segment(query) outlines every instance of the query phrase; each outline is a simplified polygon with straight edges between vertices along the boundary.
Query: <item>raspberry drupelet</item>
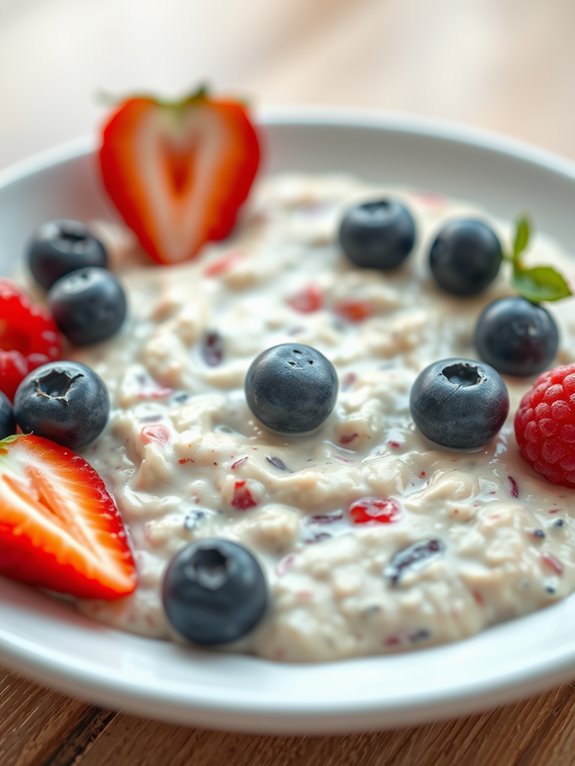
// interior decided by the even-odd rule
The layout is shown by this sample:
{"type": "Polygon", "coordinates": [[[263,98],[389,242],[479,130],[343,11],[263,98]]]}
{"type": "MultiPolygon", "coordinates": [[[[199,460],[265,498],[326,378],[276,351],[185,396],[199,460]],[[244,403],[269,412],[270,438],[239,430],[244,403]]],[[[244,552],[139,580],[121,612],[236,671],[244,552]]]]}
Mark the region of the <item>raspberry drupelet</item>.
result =
{"type": "Polygon", "coordinates": [[[539,473],[553,483],[575,488],[575,363],[554,368],[545,372],[539,376],[532,387],[524,396],[517,411],[514,422],[516,439],[523,458],[539,473]]]}

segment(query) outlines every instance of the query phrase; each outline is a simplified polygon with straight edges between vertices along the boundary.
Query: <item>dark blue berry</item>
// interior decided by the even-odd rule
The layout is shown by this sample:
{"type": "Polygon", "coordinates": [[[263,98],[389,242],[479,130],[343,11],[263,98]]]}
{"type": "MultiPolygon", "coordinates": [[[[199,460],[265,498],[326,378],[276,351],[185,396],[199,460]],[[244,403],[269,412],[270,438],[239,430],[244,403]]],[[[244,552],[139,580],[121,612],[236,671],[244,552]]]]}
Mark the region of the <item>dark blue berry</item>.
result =
{"type": "Polygon", "coordinates": [[[255,416],[270,429],[287,434],[305,433],[318,427],[325,421],[333,409],[337,397],[338,381],[336,372],[330,361],[316,349],[305,345],[294,343],[274,346],[261,353],[251,364],[245,380],[245,394],[248,405],[255,416]]]}
{"type": "Polygon", "coordinates": [[[393,199],[382,199],[354,205],[346,211],[339,227],[339,242],[346,256],[356,265],[361,267],[388,270],[398,267],[407,257],[414,247],[416,235],[415,223],[409,210],[400,201],[393,199]]]}
{"type": "Polygon", "coordinates": [[[166,569],[162,587],[162,600],[167,619],[176,631],[189,641],[201,645],[215,645],[231,643],[243,637],[256,627],[265,615],[268,604],[268,590],[265,576],[259,563],[249,551],[239,544],[225,539],[205,539],[188,544],[177,553],[166,569]]]}
{"type": "Polygon", "coordinates": [[[117,278],[108,270],[97,268],[87,268],[75,271],[59,279],[50,289],[48,295],[48,305],[56,323],[61,331],[72,344],[81,346],[94,344],[108,339],[116,333],[124,322],[127,311],[127,303],[124,291],[117,278]]]}
{"type": "Polygon", "coordinates": [[[87,267],[97,267],[106,268],[108,264],[108,255],[104,244],[79,221],[71,220],[56,220],[43,224],[38,228],[29,244],[27,254],[29,268],[34,278],[43,288],[48,289],[61,277],[75,270],[87,267]]]}
{"type": "Polygon", "coordinates": [[[498,372],[487,364],[469,359],[449,358],[431,364],[420,373],[412,387],[410,397],[410,409],[415,424],[426,437],[435,443],[448,448],[465,449],[475,449],[485,444],[501,429],[509,410],[509,398],[506,386],[498,372]]]}
{"type": "Polygon", "coordinates": [[[557,326],[551,314],[544,308],[521,297],[506,297],[497,300],[485,307],[476,323],[474,340],[479,356],[501,373],[519,376],[531,376],[541,372],[550,366],[556,354],[559,342],[559,334],[557,326]]]}
{"type": "Polygon", "coordinates": [[[470,296],[480,294],[497,277],[503,258],[501,244],[495,232],[483,221],[471,219],[456,219],[445,224],[432,243],[429,255],[429,262],[432,274],[441,288],[447,292],[460,296],[470,296]]]}
{"type": "Polygon", "coordinates": [[[6,437],[14,434],[16,429],[14,415],[11,403],[7,396],[2,392],[0,392],[0,439],[4,439],[6,437]]]}
{"type": "Polygon", "coordinates": [[[16,392],[14,402],[14,413],[17,424],[24,433],[32,433],[52,440],[74,450],[82,448],[94,440],[103,430],[108,420],[110,406],[108,393],[104,382],[92,369],[78,362],[65,361],[46,364],[32,371],[22,382],[16,392]]]}

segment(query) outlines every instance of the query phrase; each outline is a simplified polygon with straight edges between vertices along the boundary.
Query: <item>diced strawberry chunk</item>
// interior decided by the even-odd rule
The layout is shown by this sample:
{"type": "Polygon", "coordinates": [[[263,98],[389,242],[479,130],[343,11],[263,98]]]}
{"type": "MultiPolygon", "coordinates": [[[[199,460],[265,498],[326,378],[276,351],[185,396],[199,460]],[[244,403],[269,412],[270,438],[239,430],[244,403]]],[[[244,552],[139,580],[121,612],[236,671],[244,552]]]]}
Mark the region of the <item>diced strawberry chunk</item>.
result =
{"type": "Polygon", "coordinates": [[[298,292],[288,298],[287,302],[293,309],[301,313],[312,313],[321,309],[324,303],[323,293],[317,285],[313,284],[309,284],[298,292]]]}
{"type": "Polygon", "coordinates": [[[219,276],[227,272],[241,259],[242,255],[239,251],[234,251],[212,261],[205,266],[204,271],[204,275],[212,277],[219,276]]]}
{"type": "Polygon", "coordinates": [[[361,524],[370,522],[385,523],[393,523],[397,521],[401,518],[401,510],[399,504],[393,499],[383,499],[375,497],[364,497],[351,504],[348,509],[348,514],[355,524],[361,524]]]}
{"type": "Polygon", "coordinates": [[[335,306],[334,309],[337,314],[349,322],[359,322],[371,317],[374,313],[374,307],[367,300],[351,299],[340,300],[335,306]]]}
{"type": "Polygon", "coordinates": [[[234,485],[234,493],[231,505],[238,510],[247,510],[257,505],[257,503],[246,484],[246,480],[237,480],[234,485]]]}
{"type": "Polygon", "coordinates": [[[159,423],[154,423],[143,427],[141,431],[141,437],[144,444],[155,442],[163,444],[167,444],[170,439],[170,433],[166,425],[159,423]]]}

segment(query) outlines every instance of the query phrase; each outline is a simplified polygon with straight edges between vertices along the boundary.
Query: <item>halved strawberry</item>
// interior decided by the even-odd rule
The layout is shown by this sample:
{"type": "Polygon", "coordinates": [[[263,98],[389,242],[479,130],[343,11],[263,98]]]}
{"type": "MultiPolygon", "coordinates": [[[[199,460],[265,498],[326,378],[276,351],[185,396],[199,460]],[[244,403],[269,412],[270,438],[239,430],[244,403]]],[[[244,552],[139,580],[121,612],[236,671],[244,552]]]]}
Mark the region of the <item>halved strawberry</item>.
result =
{"type": "Polygon", "coordinates": [[[206,242],[224,238],[232,231],[240,207],[247,197],[259,166],[260,156],[259,137],[244,105],[234,100],[212,98],[203,87],[178,102],[162,102],[147,96],[130,98],[121,103],[103,127],[99,161],[104,186],[126,223],[135,233],[143,247],[156,262],[164,264],[177,263],[194,257],[206,242]]]}
{"type": "Polygon", "coordinates": [[[136,572],[123,523],[113,500],[97,472],[82,458],[69,450],[41,437],[30,435],[19,435],[0,440],[0,575],[45,588],[83,598],[115,599],[130,594],[136,588],[136,572]]]}

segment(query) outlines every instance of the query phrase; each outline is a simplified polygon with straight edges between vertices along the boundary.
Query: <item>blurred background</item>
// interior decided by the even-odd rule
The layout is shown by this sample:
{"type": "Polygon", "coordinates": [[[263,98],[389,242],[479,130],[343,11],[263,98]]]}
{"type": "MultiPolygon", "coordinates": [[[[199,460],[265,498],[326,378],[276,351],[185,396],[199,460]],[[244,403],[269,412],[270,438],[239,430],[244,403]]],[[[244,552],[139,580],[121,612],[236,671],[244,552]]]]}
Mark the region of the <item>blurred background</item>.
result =
{"type": "Polygon", "coordinates": [[[237,93],[262,106],[310,104],[392,111],[459,122],[510,135],[575,160],[575,107],[572,90],[575,67],[575,0],[322,0],[0,0],[0,168],[35,152],[74,137],[95,131],[106,111],[98,94],[122,95],[141,90],[177,96],[206,79],[219,90],[237,93]]]}

